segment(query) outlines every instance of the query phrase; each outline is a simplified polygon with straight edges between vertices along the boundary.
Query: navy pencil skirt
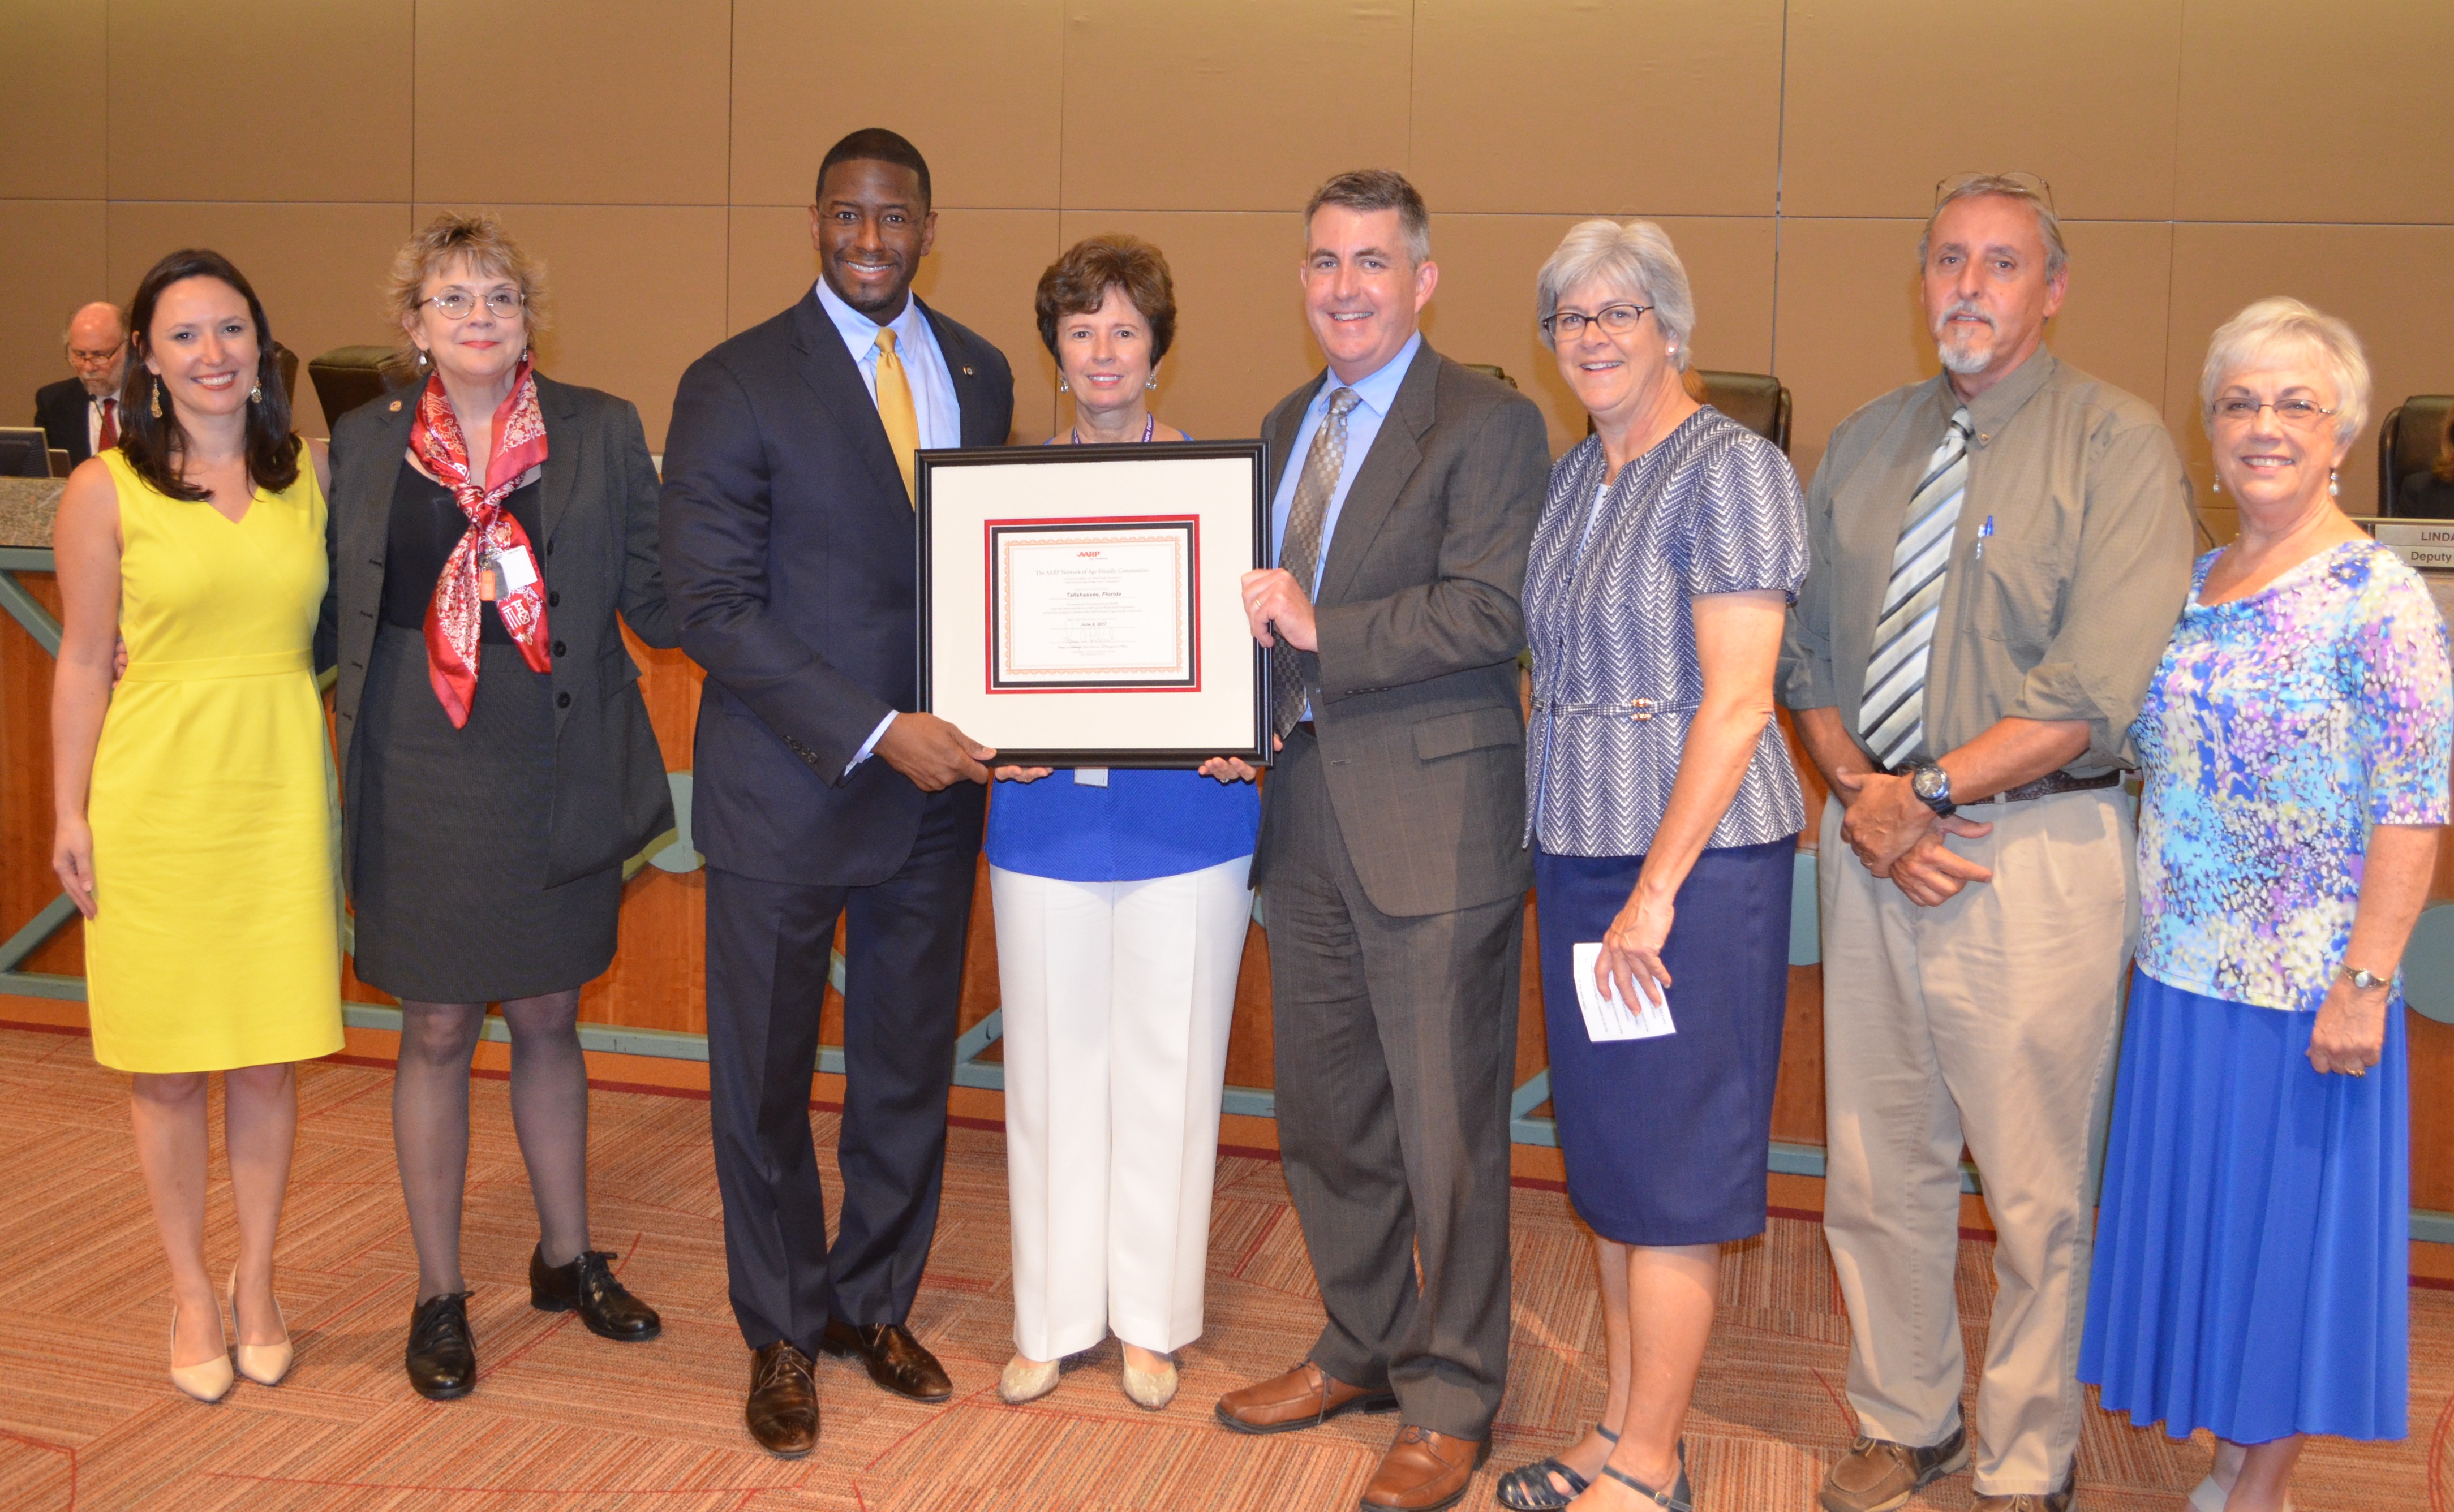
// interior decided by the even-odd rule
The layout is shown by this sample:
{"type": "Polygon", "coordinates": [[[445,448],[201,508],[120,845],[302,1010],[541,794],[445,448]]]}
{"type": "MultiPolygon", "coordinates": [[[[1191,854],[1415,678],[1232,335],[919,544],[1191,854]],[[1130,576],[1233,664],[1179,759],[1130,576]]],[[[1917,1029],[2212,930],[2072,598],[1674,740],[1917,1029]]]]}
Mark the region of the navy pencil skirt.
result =
{"type": "Polygon", "coordinates": [[[1573,945],[1600,940],[1636,884],[1643,857],[1561,857],[1538,850],[1535,860],[1538,928],[1553,1103],[1572,1203],[1584,1221],[1604,1238],[1637,1246],[1711,1244],[1757,1236],[1765,1230],[1770,1123],[1785,1015],[1794,839],[1703,851],[1677,895],[1675,920],[1663,952],[1675,1034],[1649,1039],[1595,1044],[1587,1034],[1572,975],[1573,945]]]}

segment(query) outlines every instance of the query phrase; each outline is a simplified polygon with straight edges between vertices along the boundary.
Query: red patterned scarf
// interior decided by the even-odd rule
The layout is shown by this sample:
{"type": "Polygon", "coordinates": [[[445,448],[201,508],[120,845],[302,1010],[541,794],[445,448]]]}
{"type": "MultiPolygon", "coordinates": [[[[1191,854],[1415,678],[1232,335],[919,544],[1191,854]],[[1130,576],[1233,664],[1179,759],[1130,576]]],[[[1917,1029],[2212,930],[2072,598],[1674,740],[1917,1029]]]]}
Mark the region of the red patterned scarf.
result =
{"type": "Polygon", "coordinates": [[[435,588],[424,627],[432,686],[455,728],[465,726],[475,692],[483,597],[480,581],[491,573],[498,613],[533,671],[550,671],[545,591],[538,559],[517,519],[501,507],[504,500],[548,454],[532,358],[523,356],[510,395],[492,417],[493,444],[483,483],[472,478],[460,424],[445,394],[439,374],[431,377],[417,403],[408,447],[411,459],[450,488],[470,524],[450,556],[435,588]]]}

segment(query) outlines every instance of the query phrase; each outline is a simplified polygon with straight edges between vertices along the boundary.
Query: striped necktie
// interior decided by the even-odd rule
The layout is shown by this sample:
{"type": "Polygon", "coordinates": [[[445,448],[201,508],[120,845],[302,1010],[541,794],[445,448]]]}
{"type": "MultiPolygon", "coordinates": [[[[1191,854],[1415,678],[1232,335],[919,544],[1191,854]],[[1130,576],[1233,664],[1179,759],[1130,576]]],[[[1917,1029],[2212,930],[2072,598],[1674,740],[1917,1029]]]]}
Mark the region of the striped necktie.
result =
{"type": "Polygon", "coordinates": [[[897,357],[895,332],[882,327],[875,335],[875,397],[881,422],[907,489],[907,502],[916,508],[915,458],[919,438],[914,397],[905,368],[897,357]]]}
{"type": "Polygon", "coordinates": [[[1923,699],[1933,634],[1958,520],[1962,510],[1967,474],[1967,447],[1974,426],[1967,408],[1958,408],[1909,503],[1877,624],[1858,726],[1866,745],[1886,771],[1896,767],[1924,741],[1923,699]]]}
{"type": "MultiPolygon", "coordinates": [[[[1322,551],[1321,535],[1327,508],[1344,467],[1349,413],[1360,398],[1352,388],[1341,387],[1331,393],[1327,412],[1315,431],[1284,527],[1278,566],[1291,574],[1307,596],[1315,596],[1322,551]]],[[[1273,733],[1282,741],[1300,720],[1307,697],[1297,650],[1281,636],[1276,636],[1272,652],[1273,683],[1273,733]]]]}

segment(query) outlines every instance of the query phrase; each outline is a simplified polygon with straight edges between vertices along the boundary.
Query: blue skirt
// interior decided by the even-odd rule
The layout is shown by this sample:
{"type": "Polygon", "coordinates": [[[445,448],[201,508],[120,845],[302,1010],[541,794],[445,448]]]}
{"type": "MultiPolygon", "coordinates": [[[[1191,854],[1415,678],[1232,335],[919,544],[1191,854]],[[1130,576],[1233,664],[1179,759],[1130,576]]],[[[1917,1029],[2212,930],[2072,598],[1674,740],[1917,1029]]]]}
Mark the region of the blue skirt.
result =
{"type": "Polygon", "coordinates": [[[1704,850],[1677,894],[1675,921],[1663,952],[1676,1033],[1653,1039],[1594,1043],[1585,1029],[1572,973],[1573,945],[1599,940],[1625,903],[1641,868],[1642,857],[1586,858],[1536,852],[1537,922],[1554,1107],[1572,1204],[1594,1231],[1618,1243],[1646,1246],[1706,1244],[1749,1238],[1764,1232],[1770,1122],[1785,1017],[1794,839],[1704,850]]]}
{"type": "Polygon", "coordinates": [[[2363,1078],[2318,1073],[2304,1058],[2316,1016],[2228,1002],[2167,986],[2135,972],[2121,1058],[2079,1377],[2101,1386],[2102,1405],[2181,1439],[2201,1426],[2232,1442],[2260,1443],[2300,1432],[2394,1441],[2406,1436],[2408,1324],[2408,1090],[2403,1006],[2391,1005],[2381,1063],[2363,1078]]]}

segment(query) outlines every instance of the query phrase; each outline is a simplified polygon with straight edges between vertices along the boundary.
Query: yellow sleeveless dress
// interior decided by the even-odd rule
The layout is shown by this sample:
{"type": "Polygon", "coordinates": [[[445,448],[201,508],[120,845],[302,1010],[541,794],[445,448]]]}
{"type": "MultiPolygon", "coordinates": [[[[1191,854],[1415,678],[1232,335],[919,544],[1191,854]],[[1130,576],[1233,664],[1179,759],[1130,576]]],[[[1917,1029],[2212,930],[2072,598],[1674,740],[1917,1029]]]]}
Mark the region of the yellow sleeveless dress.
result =
{"type": "Polygon", "coordinates": [[[206,503],[171,499],[147,485],[116,448],[102,454],[116,482],[123,548],[120,626],[130,661],[104,719],[90,794],[97,915],[84,925],[90,1020],[96,1061],[122,1070],[154,1073],[207,1071],[311,1059],[342,1049],[336,788],[327,728],[311,662],[313,632],[327,582],[326,503],[307,457],[294,485],[278,495],[261,491],[236,525],[206,503]]]}

